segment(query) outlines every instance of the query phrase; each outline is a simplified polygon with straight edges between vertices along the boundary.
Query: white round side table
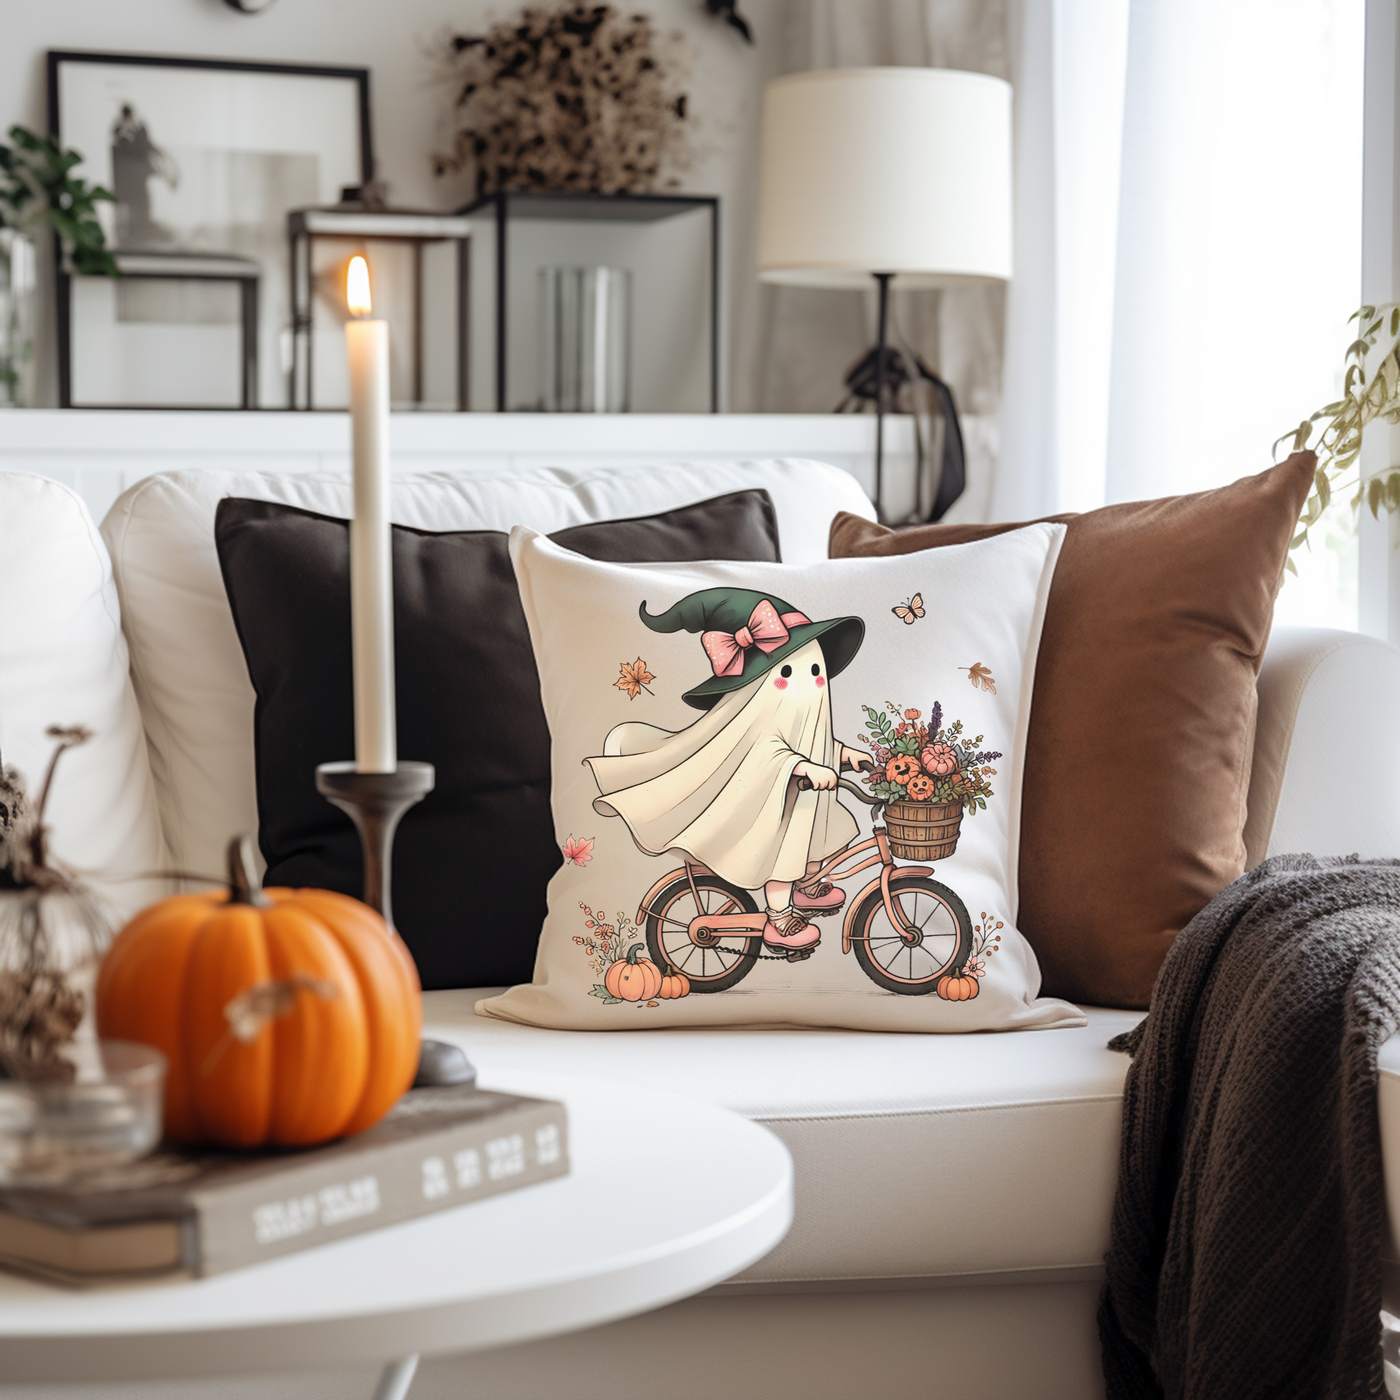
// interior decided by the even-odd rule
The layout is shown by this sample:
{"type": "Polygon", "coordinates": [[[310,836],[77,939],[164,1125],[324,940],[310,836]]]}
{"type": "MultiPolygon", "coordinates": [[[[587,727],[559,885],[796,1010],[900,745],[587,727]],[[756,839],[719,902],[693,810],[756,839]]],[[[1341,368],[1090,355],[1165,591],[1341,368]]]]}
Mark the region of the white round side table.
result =
{"type": "Polygon", "coordinates": [[[547,1075],[494,1073],[485,1087],[561,1099],[568,1105],[572,1171],[567,1177],[208,1279],[137,1283],[75,1292],[0,1274],[0,1374],[10,1383],[103,1381],[244,1374],[369,1361],[386,1362],[376,1400],[403,1400],[419,1354],[484,1348],[582,1329],[663,1306],[730,1277],[771,1250],[787,1232],[792,1214],[792,1165],[787,1150],[771,1132],[724,1109],[602,1081],[547,1075]]]}

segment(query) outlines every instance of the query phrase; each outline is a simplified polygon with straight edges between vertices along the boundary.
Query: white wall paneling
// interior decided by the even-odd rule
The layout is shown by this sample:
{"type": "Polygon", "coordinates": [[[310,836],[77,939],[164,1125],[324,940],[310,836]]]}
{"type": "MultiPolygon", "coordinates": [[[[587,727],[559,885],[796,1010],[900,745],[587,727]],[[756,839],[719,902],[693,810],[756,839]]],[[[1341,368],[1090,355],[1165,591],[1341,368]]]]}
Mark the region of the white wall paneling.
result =
{"type": "MultiPolygon", "coordinates": [[[[869,493],[873,476],[874,417],[866,415],[662,415],[394,414],[390,431],[395,472],[463,471],[540,466],[584,467],[595,463],[726,460],[780,457],[810,457],[850,471],[869,493]]],[[[195,468],[289,472],[349,470],[349,418],[340,413],[258,413],[31,410],[0,413],[0,470],[33,471],[65,482],[80,492],[99,521],[119,493],[140,479],[162,471],[195,468]]],[[[911,474],[914,450],[911,420],[896,416],[886,422],[886,480],[892,486],[911,474]]],[[[891,508],[900,504],[890,489],[891,508]]]]}

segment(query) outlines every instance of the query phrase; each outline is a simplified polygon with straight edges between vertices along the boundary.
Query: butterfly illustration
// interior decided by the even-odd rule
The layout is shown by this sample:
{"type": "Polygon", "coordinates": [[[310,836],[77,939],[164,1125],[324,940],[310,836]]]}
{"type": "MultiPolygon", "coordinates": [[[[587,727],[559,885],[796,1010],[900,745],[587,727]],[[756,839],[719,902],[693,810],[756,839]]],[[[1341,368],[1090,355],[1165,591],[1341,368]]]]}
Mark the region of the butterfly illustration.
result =
{"type": "Polygon", "coordinates": [[[926,616],[921,593],[915,593],[912,598],[904,604],[896,606],[891,609],[892,613],[899,618],[907,625],[912,625],[917,618],[926,616]]]}

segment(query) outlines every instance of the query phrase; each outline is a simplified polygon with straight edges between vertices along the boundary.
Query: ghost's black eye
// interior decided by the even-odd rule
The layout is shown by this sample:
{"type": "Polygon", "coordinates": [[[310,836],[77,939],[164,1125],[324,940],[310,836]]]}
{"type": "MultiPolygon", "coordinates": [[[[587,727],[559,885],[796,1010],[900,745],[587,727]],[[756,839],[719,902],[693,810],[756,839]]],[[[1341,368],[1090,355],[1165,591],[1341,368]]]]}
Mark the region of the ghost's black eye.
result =
{"type": "Polygon", "coordinates": [[[820,673],[820,665],[815,663],[811,667],[811,674],[817,677],[820,673]]]}
{"type": "Polygon", "coordinates": [[[792,674],[792,669],[791,665],[784,665],[781,669],[780,675],[784,678],[789,678],[792,674]]]}

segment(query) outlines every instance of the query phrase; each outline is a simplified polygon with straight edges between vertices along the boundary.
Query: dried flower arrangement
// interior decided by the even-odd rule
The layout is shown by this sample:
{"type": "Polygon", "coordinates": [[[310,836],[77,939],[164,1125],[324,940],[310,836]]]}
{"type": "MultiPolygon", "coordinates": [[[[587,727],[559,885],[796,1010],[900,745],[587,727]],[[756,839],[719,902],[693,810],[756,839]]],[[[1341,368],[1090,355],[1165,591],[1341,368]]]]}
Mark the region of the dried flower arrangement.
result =
{"type": "Polygon", "coordinates": [[[863,705],[869,734],[860,736],[875,758],[875,767],[864,779],[884,802],[959,803],[969,815],[986,808],[986,798],[995,795],[989,781],[997,772],[990,764],[1003,756],[1000,751],[982,751],[983,735],[964,740],[961,720],[944,727],[941,703],[935,702],[926,724],[919,709],[902,709],[887,701],[884,712],[863,705]]]}
{"type": "Polygon", "coordinates": [[[613,6],[575,4],[555,9],[529,5],[514,19],[494,23],[482,34],[452,34],[443,43],[443,65],[454,90],[451,151],[434,156],[436,174],[470,173],[478,196],[509,189],[639,194],[661,186],[674,188],[690,157],[686,94],[675,86],[674,75],[682,66],[681,37],[659,35],[649,15],[623,14],[613,6]]]}
{"type": "Polygon", "coordinates": [[[90,1001],[78,982],[83,971],[91,968],[111,931],[111,921],[99,898],[71,871],[50,859],[43,819],[60,755],[91,737],[82,726],[53,726],[46,732],[56,743],[35,803],[31,804],[18,773],[0,763],[0,1076],[37,1081],[68,1081],[74,1077],[75,1067],[63,1052],[74,1042],[90,1001]]]}

